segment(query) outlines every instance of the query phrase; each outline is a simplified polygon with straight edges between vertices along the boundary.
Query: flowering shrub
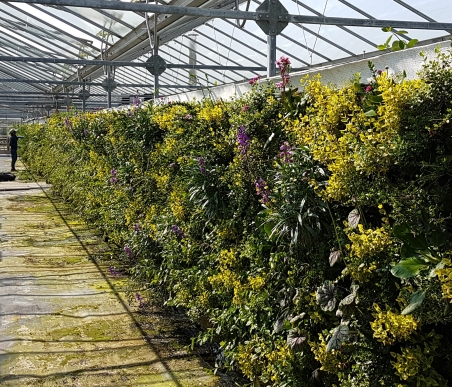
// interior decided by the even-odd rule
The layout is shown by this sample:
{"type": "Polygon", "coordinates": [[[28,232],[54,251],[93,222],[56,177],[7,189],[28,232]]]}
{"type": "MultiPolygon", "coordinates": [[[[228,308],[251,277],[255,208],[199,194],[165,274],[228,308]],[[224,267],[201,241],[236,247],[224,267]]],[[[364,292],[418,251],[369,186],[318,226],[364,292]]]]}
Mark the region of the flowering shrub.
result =
{"type": "Polygon", "coordinates": [[[283,57],[277,62],[281,73],[281,88],[254,77],[250,93],[227,101],[203,100],[199,102],[170,103],[137,103],[125,110],[54,115],[43,125],[25,125],[18,128],[23,134],[23,158],[32,170],[52,183],[54,192],[70,202],[75,212],[99,229],[115,250],[122,265],[111,265],[110,274],[129,273],[131,297],[142,308],[153,302],[184,308],[193,321],[209,320],[208,327],[197,336],[196,343],[219,340],[222,357],[221,366],[241,371],[255,386],[332,386],[357,387],[378,385],[393,386],[444,385],[444,380],[452,380],[451,275],[452,184],[450,174],[452,156],[452,93],[446,85],[452,84],[451,53],[438,53],[438,58],[426,62],[418,80],[406,80],[370,66],[371,78],[365,83],[356,74],[348,86],[337,88],[322,83],[320,77],[304,78],[299,90],[289,84],[290,59],[283,57]],[[435,348],[423,343],[435,339],[435,348]]]}

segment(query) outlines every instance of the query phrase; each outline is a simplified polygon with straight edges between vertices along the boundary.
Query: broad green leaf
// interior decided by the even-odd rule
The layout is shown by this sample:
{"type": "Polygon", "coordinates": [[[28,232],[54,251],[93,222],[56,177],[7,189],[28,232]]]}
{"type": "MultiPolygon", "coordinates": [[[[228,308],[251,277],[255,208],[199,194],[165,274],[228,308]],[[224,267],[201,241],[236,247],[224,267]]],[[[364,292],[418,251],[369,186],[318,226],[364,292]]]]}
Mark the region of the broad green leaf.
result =
{"type": "Polygon", "coordinates": [[[390,26],[386,26],[388,27],[383,27],[382,30],[384,32],[388,32],[392,31],[392,27],[390,26]]]}
{"type": "Polygon", "coordinates": [[[405,223],[401,224],[398,224],[394,225],[393,230],[393,235],[403,241],[404,236],[408,234],[411,234],[410,230],[407,224],[405,223]]]}
{"type": "Polygon", "coordinates": [[[290,349],[295,352],[297,352],[301,351],[305,342],[307,338],[301,333],[299,329],[296,328],[289,331],[287,338],[287,344],[290,349]]]}
{"type": "Polygon", "coordinates": [[[276,224],[273,222],[268,222],[264,224],[264,230],[268,237],[271,237],[273,232],[273,230],[276,224]]]}
{"type": "Polygon", "coordinates": [[[364,113],[365,116],[368,117],[372,117],[377,115],[377,113],[372,109],[373,110],[369,110],[364,113]]]}
{"type": "Polygon", "coordinates": [[[431,246],[439,247],[443,245],[446,242],[447,238],[447,233],[439,227],[435,227],[432,231],[431,235],[427,236],[431,246]]]}
{"type": "Polygon", "coordinates": [[[368,95],[368,99],[372,102],[375,103],[379,103],[383,101],[383,97],[380,95],[370,95],[369,97],[368,95]]]}
{"type": "Polygon", "coordinates": [[[395,276],[399,278],[410,278],[415,276],[419,274],[421,270],[428,268],[424,260],[417,258],[410,258],[402,260],[391,268],[391,273],[395,276]]]}
{"type": "Polygon", "coordinates": [[[396,34],[403,35],[408,34],[408,32],[404,30],[400,30],[396,32],[396,34]]]}
{"type": "Polygon", "coordinates": [[[415,46],[417,44],[418,40],[419,39],[412,39],[407,43],[406,47],[409,48],[411,48],[415,46]]]}
{"type": "Polygon", "coordinates": [[[336,290],[333,284],[330,283],[330,281],[325,281],[324,285],[323,285],[317,289],[316,299],[320,307],[323,311],[334,311],[336,304],[336,290]]]}
{"type": "Polygon", "coordinates": [[[349,213],[348,218],[349,227],[354,228],[355,228],[358,226],[360,218],[360,215],[358,209],[354,209],[349,213]]]}
{"type": "Polygon", "coordinates": [[[328,352],[332,350],[333,349],[340,349],[342,343],[346,341],[349,337],[349,328],[347,325],[343,325],[341,324],[334,329],[332,336],[328,343],[326,347],[326,351],[328,352]]]}
{"type": "Polygon", "coordinates": [[[402,312],[401,314],[404,315],[410,314],[420,307],[425,297],[426,292],[424,290],[420,289],[414,293],[413,294],[411,298],[410,303],[402,312]]]}
{"type": "Polygon", "coordinates": [[[405,48],[405,43],[399,40],[395,41],[394,41],[392,45],[392,51],[397,51],[401,50],[405,48]]]}
{"type": "Polygon", "coordinates": [[[377,47],[378,50],[385,50],[389,47],[387,45],[383,44],[379,45],[377,47]]]}

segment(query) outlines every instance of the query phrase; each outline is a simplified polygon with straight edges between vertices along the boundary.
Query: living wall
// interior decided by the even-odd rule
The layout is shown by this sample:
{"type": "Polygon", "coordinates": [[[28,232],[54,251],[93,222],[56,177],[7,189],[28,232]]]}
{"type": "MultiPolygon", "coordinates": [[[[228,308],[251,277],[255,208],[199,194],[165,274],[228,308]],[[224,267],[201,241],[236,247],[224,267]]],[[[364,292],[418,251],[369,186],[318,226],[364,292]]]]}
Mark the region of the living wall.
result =
{"type": "MultiPolygon", "coordinates": [[[[452,377],[452,265],[451,261],[452,201],[451,161],[452,157],[452,86],[451,51],[438,52],[436,58],[427,58],[417,81],[392,76],[371,66],[368,74],[355,74],[345,88],[323,85],[320,78],[304,79],[299,91],[287,85],[287,79],[277,86],[252,80],[252,92],[227,101],[207,99],[185,103],[152,103],[121,110],[51,116],[46,124],[20,127],[24,136],[23,159],[31,169],[52,183],[54,192],[72,203],[74,210],[105,233],[110,243],[117,247],[122,270],[128,271],[136,298],[184,308],[192,319],[209,322],[196,341],[217,340],[222,350],[218,366],[238,369],[256,386],[445,386],[452,377]]],[[[288,74],[290,61],[285,57],[278,61],[283,74],[288,74]]]]}

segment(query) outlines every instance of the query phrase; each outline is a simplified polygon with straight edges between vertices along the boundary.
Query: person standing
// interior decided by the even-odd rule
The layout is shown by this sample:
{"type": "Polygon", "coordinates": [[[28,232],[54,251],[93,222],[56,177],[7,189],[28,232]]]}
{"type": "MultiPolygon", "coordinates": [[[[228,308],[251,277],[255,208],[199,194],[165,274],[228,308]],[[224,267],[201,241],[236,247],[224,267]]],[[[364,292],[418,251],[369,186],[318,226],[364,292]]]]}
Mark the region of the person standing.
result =
{"type": "Polygon", "coordinates": [[[11,164],[11,172],[16,171],[15,166],[15,164],[17,160],[18,138],[16,134],[16,130],[15,129],[11,129],[9,133],[10,134],[9,141],[9,145],[12,159],[11,164]]]}

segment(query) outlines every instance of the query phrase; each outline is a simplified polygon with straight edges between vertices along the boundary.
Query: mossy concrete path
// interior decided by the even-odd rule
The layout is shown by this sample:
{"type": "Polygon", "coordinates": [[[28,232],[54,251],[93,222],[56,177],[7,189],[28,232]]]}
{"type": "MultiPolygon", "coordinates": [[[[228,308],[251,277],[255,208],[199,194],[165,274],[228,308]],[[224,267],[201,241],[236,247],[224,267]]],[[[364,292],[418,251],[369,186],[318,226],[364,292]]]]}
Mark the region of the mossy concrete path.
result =
{"type": "MultiPolygon", "coordinates": [[[[75,387],[110,386],[219,386],[219,380],[205,369],[201,359],[186,352],[164,318],[158,319],[156,315],[139,312],[138,306],[127,302],[124,291],[125,279],[109,273],[107,264],[102,265],[97,258],[108,251],[87,227],[73,216],[65,205],[52,198],[43,185],[16,182],[0,182],[0,385],[4,387],[15,386],[71,386],[75,387]]],[[[7,171],[9,158],[0,157],[0,171],[7,171]]]]}

